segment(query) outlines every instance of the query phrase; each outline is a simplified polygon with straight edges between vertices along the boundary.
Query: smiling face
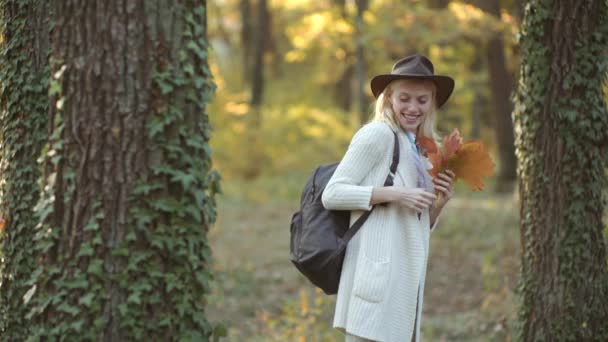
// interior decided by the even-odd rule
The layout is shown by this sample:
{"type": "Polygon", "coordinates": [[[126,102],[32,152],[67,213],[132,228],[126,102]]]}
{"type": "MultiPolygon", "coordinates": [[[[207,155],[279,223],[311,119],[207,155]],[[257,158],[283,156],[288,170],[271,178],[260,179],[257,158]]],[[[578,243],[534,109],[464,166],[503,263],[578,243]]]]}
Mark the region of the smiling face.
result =
{"type": "Polygon", "coordinates": [[[415,133],[420,125],[424,120],[425,116],[429,114],[432,108],[433,92],[434,87],[432,81],[424,80],[414,80],[406,79],[393,82],[389,86],[389,100],[393,110],[395,122],[403,129],[415,133]]]}

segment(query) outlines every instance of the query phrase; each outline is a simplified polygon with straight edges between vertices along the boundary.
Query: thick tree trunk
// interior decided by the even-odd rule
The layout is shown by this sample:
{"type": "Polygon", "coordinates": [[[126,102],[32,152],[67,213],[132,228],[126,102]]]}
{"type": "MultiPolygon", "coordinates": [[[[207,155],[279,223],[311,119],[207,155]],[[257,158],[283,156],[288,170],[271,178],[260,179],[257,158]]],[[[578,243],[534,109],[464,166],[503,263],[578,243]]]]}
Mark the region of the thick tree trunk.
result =
{"type": "Polygon", "coordinates": [[[47,97],[49,73],[48,58],[50,28],[46,14],[48,9],[47,1],[30,1],[4,0],[0,3],[0,18],[3,39],[0,49],[0,125],[1,148],[0,150],[1,204],[0,216],[4,216],[5,222],[2,243],[3,256],[0,266],[0,341],[24,341],[29,335],[29,325],[25,316],[32,307],[23,303],[23,298],[29,288],[26,283],[36,264],[33,246],[36,222],[33,209],[39,198],[38,178],[40,173],[37,161],[46,137],[46,124],[48,116],[48,101],[47,97]]]}
{"type": "Polygon", "coordinates": [[[51,91],[56,94],[51,100],[52,133],[45,160],[44,189],[38,211],[41,221],[37,239],[41,260],[34,276],[33,316],[35,334],[43,340],[56,340],[72,336],[91,341],[170,340],[207,340],[211,330],[204,313],[204,295],[208,290],[210,254],[205,233],[215,216],[213,195],[216,191],[217,175],[211,172],[208,144],[210,130],[205,107],[212,91],[206,53],[206,7],[199,1],[160,1],[128,0],[113,2],[79,2],[59,0],[53,2],[52,72],[51,91]]]}
{"type": "Polygon", "coordinates": [[[582,1],[563,1],[537,0],[528,3],[521,35],[522,63],[514,117],[518,134],[516,142],[519,161],[519,185],[521,201],[521,230],[523,250],[520,292],[522,299],[520,314],[522,325],[520,341],[608,341],[608,281],[607,248],[602,232],[604,228],[602,215],[605,203],[601,191],[606,188],[606,142],[608,138],[608,114],[602,92],[602,84],[606,76],[606,65],[597,57],[605,53],[608,42],[608,7],[604,0],[582,1]]]}
{"type": "MultiPolygon", "coordinates": [[[[497,33],[488,41],[486,49],[487,63],[489,71],[489,78],[493,101],[492,111],[495,117],[495,127],[496,139],[498,147],[499,163],[499,169],[496,179],[496,190],[499,192],[507,192],[512,191],[517,177],[516,173],[517,163],[515,155],[513,125],[511,115],[513,108],[510,97],[513,90],[513,82],[512,77],[507,68],[502,33],[497,33]]],[[[485,0],[479,2],[480,7],[488,13],[499,19],[500,19],[500,4],[498,0],[485,0]]]]}

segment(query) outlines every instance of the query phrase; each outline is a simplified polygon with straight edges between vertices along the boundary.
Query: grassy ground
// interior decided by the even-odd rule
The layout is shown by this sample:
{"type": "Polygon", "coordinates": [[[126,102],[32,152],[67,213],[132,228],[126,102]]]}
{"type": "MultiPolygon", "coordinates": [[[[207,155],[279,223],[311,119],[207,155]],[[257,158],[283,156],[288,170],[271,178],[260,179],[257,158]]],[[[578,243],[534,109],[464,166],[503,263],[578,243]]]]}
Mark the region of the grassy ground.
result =
{"type": "MultiPolygon", "coordinates": [[[[289,262],[289,226],[291,215],[299,206],[299,193],[305,179],[301,174],[247,183],[224,182],[224,193],[218,204],[219,218],[210,235],[215,260],[214,267],[216,274],[212,293],[209,297],[209,316],[213,323],[222,323],[228,327],[228,341],[340,341],[340,334],[331,328],[334,298],[324,295],[310,285],[289,262]]],[[[473,193],[463,188],[457,188],[457,194],[443,214],[437,230],[432,234],[423,319],[423,338],[428,341],[504,341],[510,339],[516,307],[513,292],[517,282],[519,262],[519,235],[515,195],[496,195],[489,192],[473,193]]]]}

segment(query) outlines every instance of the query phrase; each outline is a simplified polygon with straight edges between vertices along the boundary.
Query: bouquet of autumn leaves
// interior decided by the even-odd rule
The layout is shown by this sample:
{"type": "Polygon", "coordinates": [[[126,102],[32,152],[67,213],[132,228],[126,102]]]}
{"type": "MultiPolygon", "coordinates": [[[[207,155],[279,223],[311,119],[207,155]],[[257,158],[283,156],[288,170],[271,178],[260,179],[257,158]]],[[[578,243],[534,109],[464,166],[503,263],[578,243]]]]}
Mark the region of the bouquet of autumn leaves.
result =
{"type": "Polygon", "coordinates": [[[476,141],[463,142],[458,129],[454,129],[452,133],[444,138],[443,147],[443,151],[438,148],[435,140],[427,137],[419,137],[418,144],[423,150],[433,167],[429,172],[433,178],[445,170],[451,170],[455,175],[454,181],[458,180],[462,180],[474,191],[479,191],[483,190],[484,184],[484,178],[494,175],[495,165],[482,142],[476,141]]]}

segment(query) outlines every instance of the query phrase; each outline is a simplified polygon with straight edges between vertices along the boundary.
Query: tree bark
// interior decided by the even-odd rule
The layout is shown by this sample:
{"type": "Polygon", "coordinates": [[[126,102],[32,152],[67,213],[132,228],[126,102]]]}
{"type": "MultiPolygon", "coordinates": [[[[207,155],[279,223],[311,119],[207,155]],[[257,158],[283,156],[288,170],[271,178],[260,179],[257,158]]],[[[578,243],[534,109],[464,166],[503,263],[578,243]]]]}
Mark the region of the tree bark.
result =
{"type": "MultiPolygon", "coordinates": [[[[496,191],[501,192],[511,192],[517,177],[516,173],[517,163],[515,155],[513,125],[511,115],[514,108],[510,99],[513,88],[513,82],[512,77],[507,68],[504,50],[504,44],[501,32],[495,34],[488,42],[486,48],[486,53],[490,85],[493,101],[492,111],[495,117],[495,127],[496,139],[498,147],[499,163],[499,168],[496,179],[496,191]]],[[[484,1],[479,1],[480,8],[500,20],[500,4],[498,0],[486,0],[484,1]]]]}
{"type": "Polygon", "coordinates": [[[36,243],[41,258],[34,276],[32,316],[35,336],[42,340],[58,340],[72,335],[86,341],[172,340],[207,340],[211,334],[211,328],[205,317],[203,300],[211,276],[208,267],[210,253],[205,234],[215,216],[214,197],[218,176],[212,172],[208,145],[210,129],[205,107],[213,89],[207,64],[205,2],[190,0],[180,2],[132,0],[113,2],[79,2],[59,0],[53,2],[52,71],[51,92],[56,94],[50,100],[52,130],[44,163],[43,190],[38,210],[41,220],[36,243]]]}
{"type": "Polygon", "coordinates": [[[528,2],[521,33],[522,64],[514,114],[516,124],[519,185],[521,205],[522,273],[519,291],[522,298],[519,315],[522,329],[519,341],[608,341],[608,281],[607,248],[603,234],[602,214],[606,203],[602,191],[607,185],[605,171],[607,166],[605,142],[608,138],[608,114],[602,88],[606,75],[606,65],[598,59],[606,50],[608,43],[607,2],[600,0],[582,2],[540,0],[528,2]]]}
{"type": "Polygon", "coordinates": [[[38,178],[40,173],[37,161],[46,136],[45,128],[48,116],[48,101],[47,97],[49,73],[48,58],[50,28],[46,14],[48,9],[47,1],[27,1],[5,0],[0,2],[0,22],[4,22],[0,52],[0,127],[1,147],[0,152],[1,215],[5,221],[2,237],[2,254],[0,269],[0,334],[2,341],[23,341],[30,335],[29,325],[25,316],[32,307],[22,302],[29,288],[27,281],[34,269],[36,261],[33,246],[34,235],[37,222],[33,210],[39,198],[38,178]]]}

